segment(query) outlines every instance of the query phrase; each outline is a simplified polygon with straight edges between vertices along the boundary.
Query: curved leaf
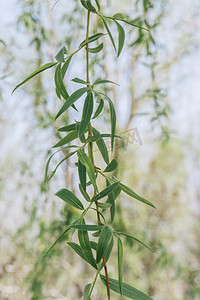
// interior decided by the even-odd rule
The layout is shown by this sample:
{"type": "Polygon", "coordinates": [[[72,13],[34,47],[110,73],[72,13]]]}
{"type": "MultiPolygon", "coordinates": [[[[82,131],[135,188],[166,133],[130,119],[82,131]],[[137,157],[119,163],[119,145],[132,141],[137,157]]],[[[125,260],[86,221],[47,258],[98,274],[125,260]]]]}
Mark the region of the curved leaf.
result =
{"type": "Polygon", "coordinates": [[[93,198],[92,201],[97,201],[103,198],[108,195],[112,192],[119,186],[120,182],[117,182],[113,183],[114,184],[108,186],[102,191],[93,198]]]}
{"type": "Polygon", "coordinates": [[[102,137],[101,136],[101,135],[93,126],[92,130],[94,135],[99,135],[99,137],[96,141],[97,146],[103,158],[107,165],[109,162],[109,157],[107,147],[102,137]]]}
{"type": "Polygon", "coordinates": [[[76,139],[77,137],[78,139],[78,133],[74,130],[72,131],[66,136],[60,140],[57,144],[52,147],[52,148],[56,148],[64,145],[67,144],[72,141],[76,139]]]}
{"type": "Polygon", "coordinates": [[[111,32],[104,17],[101,16],[101,18],[103,22],[109,36],[115,51],[116,51],[116,48],[114,40],[111,32]]]}
{"type": "Polygon", "coordinates": [[[92,284],[87,284],[84,289],[84,296],[83,300],[91,300],[90,295],[90,291],[92,284]]]}
{"type": "Polygon", "coordinates": [[[100,114],[102,111],[104,107],[104,103],[103,99],[101,99],[95,113],[93,117],[91,118],[93,119],[97,118],[100,114]]]}
{"type": "Polygon", "coordinates": [[[96,53],[100,52],[103,48],[103,43],[102,43],[96,47],[92,48],[88,48],[88,51],[91,53],[96,53]]]}
{"type": "Polygon", "coordinates": [[[99,39],[100,38],[106,34],[103,33],[97,33],[93,35],[88,38],[88,40],[85,39],[83,42],[82,41],[79,47],[81,47],[85,46],[85,45],[93,42],[99,39]]]}
{"type": "Polygon", "coordinates": [[[118,166],[118,163],[116,159],[113,159],[107,166],[105,170],[103,171],[106,172],[111,172],[115,170],[118,166]]]}
{"type": "Polygon", "coordinates": [[[61,63],[59,63],[56,69],[55,74],[55,83],[56,89],[59,95],[60,93],[64,99],[67,100],[69,97],[69,95],[65,87],[63,82],[63,78],[61,66],[61,63]]]}
{"type": "Polygon", "coordinates": [[[116,23],[118,32],[118,50],[117,57],[119,57],[123,48],[125,40],[125,32],[122,26],[115,20],[113,21],[116,23]]]}
{"type": "Polygon", "coordinates": [[[57,62],[55,63],[48,63],[39,68],[28,76],[26,79],[19,84],[13,89],[12,93],[14,93],[15,90],[25,83],[38,74],[56,65],[57,63],[57,62]]]}
{"type": "Polygon", "coordinates": [[[156,252],[154,250],[145,244],[145,243],[138,239],[127,233],[121,232],[115,232],[118,234],[123,235],[136,241],[148,249],[152,252],[156,252]]]}
{"type": "MultiPolygon", "coordinates": [[[[131,299],[138,300],[153,300],[152,298],[140,291],[129,285],[125,283],[123,283],[122,288],[122,295],[127,297],[131,299]]],[[[109,278],[110,286],[111,290],[112,290],[117,293],[120,294],[119,285],[119,281],[111,278],[109,278]]],[[[100,275],[100,277],[104,285],[107,285],[106,278],[104,275],[100,275]]]]}
{"type": "Polygon", "coordinates": [[[62,189],[58,191],[55,195],[57,195],[57,196],[68,204],[80,210],[84,210],[84,208],[80,200],[70,191],[66,189],[62,189]]]}
{"type": "Polygon", "coordinates": [[[105,84],[106,83],[111,83],[119,86],[120,85],[112,81],[108,80],[98,80],[94,82],[93,85],[105,84]]]}

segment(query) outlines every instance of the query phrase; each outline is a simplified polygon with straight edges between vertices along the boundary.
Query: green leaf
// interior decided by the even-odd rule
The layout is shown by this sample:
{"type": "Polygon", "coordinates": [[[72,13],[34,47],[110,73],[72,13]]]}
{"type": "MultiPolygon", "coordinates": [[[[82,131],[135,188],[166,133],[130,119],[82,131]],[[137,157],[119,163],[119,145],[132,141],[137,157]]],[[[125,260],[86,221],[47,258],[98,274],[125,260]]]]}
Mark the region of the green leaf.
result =
{"type": "Polygon", "coordinates": [[[89,88],[87,87],[83,88],[77,90],[71,95],[69,97],[62,107],[61,108],[57,115],[55,119],[56,119],[63,113],[79,99],[82,95],[88,91],[89,91],[89,88]]]}
{"type": "Polygon", "coordinates": [[[54,176],[58,168],[62,163],[63,162],[76,153],[78,151],[75,151],[70,153],[62,159],[57,165],[55,169],[54,169],[48,179],[49,180],[54,176]]]}
{"type": "Polygon", "coordinates": [[[86,192],[86,168],[80,161],[79,159],[78,162],[78,171],[80,182],[81,185],[84,191],[86,192]]]}
{"type": "Polygon", "coordinates": [[[115,170],[118,166],[118,163],[116,159],[113,159],[107,166],[105,170],[103,171],[106,172],[111,172],[115,170]]]}
{"type": "Polygon", "coordinates": [[[88,231],[94,231],[101,230],[103,227],[100,225],[88,225],[83,224],[79,225],[70,225],[70,228],[81,230],[88,231]]]}
{"type": "Polygon", "coordinates": [[[58,191],[55,195],[57,195],[57,196],[68,204],[80,210],[84,210],[84,208],[80,200],[70,191],[66,189],[62,189],[58,191]]]}
{"type": "Polygon", "coordinates": [[[62,78],[63,80],[67,71],[72,58],[72,56],[70,56],[63,65],[62,68],[62,78]]]}
{"type": "Polygon", "coordinates": [[[97,131],[93,126],[92,131],[94,135],[99,135],[99,137],[96,141],[97,146],[103,158],[107,165],[109,162],[109,157],[107,147],[103,139],[98,131],[97,131]]]}
{"type": "Polygon", "coordinates": [[[145,244],[145,243],[138,239],[127,233],[121,232],[115,232],[118,234],[123,235],[136,241],[141,244],[152,252],[156,252],[154,250],[145,244]]]}
{"type": "Polygon", "coordinates": [[[100,10],[100,5],[98,0],[95,0],[98,10],[99,12],[100,10]]]}
{"type": "Polygon", "coordinates": [[[67,243],[79,256],[87,262],[87,261],[84,254],[81,249],[81,248],[78,244],[71,242],[67,242],[67,243]]]}
{"type": "Polygon", "coordinates": [[[91,43],[97,40],[106,34],[102,33],[97,33],[93,35],[88,38],[88,40],[85,39],[82,43],[81,41],[80,47],[79,45],[80,48],[86,45],[87,44],[91,43]]]}
{"type": "Polygon", "coordinates": [[[103,99],[101,99],[95,113],[93,117],[91,118],[93,119],[97,118],[100,114],[102,111],[104,107],[104,103],[103,99]]]}
{"type": "Polygon", "coordinates": [[[76,124],[70,124],[68,125],[58,129],[59,132],[67,132],[74,131],[76,128],[76,124]]]}
{"type": "Polygon", "coordinates": [[[82,117],[79,129],[79,134],[82,135],[87,127],[90,121],[93,111],[93,96],[92,92],[89,92],[85,100],[82,113],[82,117]]]}
{"type": "MultiPolygon", "coordinates": [[[[106,250],[104,254],[106,262],[109,260],[113,247],[114,243],[114,241],[113,237],[112,237],[109,244],[108,243],[108,248],[107,246],[106,250]]],[[[103,261],[100,267],[101,270],[104,266],[104,264],[103,261]]]]}
{"type": "Polygon", "coordinates": [[[81,184],[79,184],[79,189],[81,193],[86,200],[86,201],[90,202],[90,198],[87,192],[85,191],[84,190],[81,184]]]}
{"type": "Polygon", "coordinates": [[[119,13],[117,13],[113,15],[113,18],[119,20],[123,20],[125,18],[123,14],[119,13]]]}
{"type": "Polygon", "coordinates": [[[84,296],[83,300],[91,300],[90,295],[90,293],[89,295],[92,284],[87,284],[84,289],[84,296]]]}
{"type": "Polygon", "coordinates": [[[111,227],[106,226],[105,225],[101,231],[98,242],[97,247],[97,255],[96,259],[97,263],[98,264],[103,257],[107,248],[109,243],[110,243],[112,236],[112,232],[110,228],[111,227]]]}
{"type": "Polygon", "coordinates": [[[111,83],[119,86],[120,85],[112,81],[108,80],[98,80],[94,82],[93,85],[105,84],[106,83],[111,83]]]}
{"type": "Polygon", "coordinates": [[[59,147],[69,143],[70,142],[78,138],[78,133],[74,130],[72,131],[66,136],[60,140],[57,144],[52,147],[54,148],[59,147]]]}
{"type": "Polygon", "coordinates": [[[69,97],[69,95],[65,87],[63,82],[63,78],[61,66],[61,63],[59,63],[56,69],[55,74],[55,83],[56,89],[58,92],[58,94],[61,94],[64,99],[67,100],[69,97]]]}
{"type": "MultiPolygon", "coordinates": [[[[108,193],[108,198],[107,202],[111,204],[110,213],[111,219],[111,223],[113,222],[115,214],[115,199],[113,193],[118,187],[119,185],[109,194],[108,193]]],[[[108,180],[106,178],[106,183],[107,187],[110,187],[111,186],[108,180]]]]}
{"type": "Polygon", "coordinates": [[[59,51],[55,57],[58,62],[64,62],[64,54],[67,52],[65,47],[62,47],[60,51],[59,51]]]}
{"type": "Polygon", "coordinates": [[[119,286],[119,290],[122,298],[122,293],[123,277],[123,245],[121,240],[118,236],[118,274],[119,286]]]}
{"type": "Polygon", "coordinates": [[[125,32],[122,26],[115,20],[114,22],[116,23],[118,32],[118,52],[117,57],[119,57],[123,48],[125,40],[125,32]]]}
{"type": "Polygon", "coordinates": [[[132,22],[126,20],[124,16],[120,13],[115,13],[117,14],[113,15],[113,17],[108,17],[108,18],[121,21],[126,23],[130,25],[138,28],[141,29],[148,31],[149,31],[148,29],[139,25],[135,24],[132,22]]]}
{"type": "Polygon", "coordinates": [[[73,82],[82,84],[86,85],[85,84],[87,85],[88,83],[85,81],[77,77],[76,77],[72,79],[73,82]]]}
{"type": "Polygon", "coordinates": [[[114,183],[111,185],[110,185],[107,187],[93,198],[92,201],[97,201],[103,198],[108,195],[112,192],[117,188],[118,185],[119,187],[120,182],[116,182],[114,183]]]}
{"type": "Polygon", "coordinates": [[[91,244],[92,249],[96,250],[97,248],[97,243],[93,241],[90,242],[91,244]]]}
{"type": "Polygon", "coordinates": [[[77,155],[78,153],[78,157],[81,162],[86,168],[87,173],[92,183],[92,184],[98,193],[98,188],[96,182],[96,180],[95,171],[90,158],[88,157],[84,151],[84,150],[80,149],[82,150],[78,150],[77,155]]]}
{"type": "Polygon", "coordinates": [[[14,93],[15,90],[28,81],[38,74],[56,65],[57,63],[57,62],[55,63],[48,63],[39,68],[28,76],[26,79],[19,84],[13,89],[12,93],[14,93]]]}
{"type": "Polygon", "coordinates": [[[97,11],[96,10],[94,6],[92,5],[90,0],[81,0],[81,3],[83,6],[84,7],[88,10],[92,11],[93,12],[97,11]]]}
{"type": "Polygon", "coordinates": [[[111,41],[115,51],[116,51],[116,48],[114,40],[111,32],[104,17],[101,17],[102,20],[106,29],[111,41]]]}
{"type": "Polygon", "coordinates": [[[97,237],[99,237],[100,233],[100,231],[98,231],[94,233],[93,232],[92,236],[97,237]]]}
{"type": "Polygon", "coordinates": [[[130,196],[138,200],[139,201],[144,203],[154,208],[156,208],[152,203],[147,200],[143,198],[137,194],[131,189],[127,186],[121,183],[120,182],[120,187],[122,191],[123,191],[130,196]]]}
{"type": "Polygon", "coordinates": [[[111,126],[111,148],[113,152],[114,143],[114,141],[116,126],[116,113],[114,105],[111,99],[106,95],[102,93],[101,93],[107,100],[109,103],[110,112],[111,126]]]}
{"type": "Polygon", "coordinates": [[[102,203],[98,202],[98,207],[102,209],[106,209],[111,207],[113,205],[110,203],[102,203]]]}
{"type": "MultiPolygon", "coordinates": [[[[125,283],[123,283],[122,290],[122,295],[131,299],[138,300],[153,300],[152,298],[140,291],[129,285],[125,283]]],[[[110,286],[111,290],[112,290],[117,293],[120,294],[119,285],[119,281],[111,278],[109,278],[110,286]]],[[[104,285],[107,286],[106,277],[102,275],[100,275],[100,277],[104,285]]]]}
{"type": "Polygon", "coordinates": [[[103,43],[102,43],[96,47],[92,48],[88,48],[88,51],[91,53],[96,53],[100,52],[103,48],[103,43]]]}
{"type": "MultiPolygon", "coordinates": [[[[96,269],[97,269],[96,261],[95,260],[93,256],[93,255],[89,238],[88,233],[87,231],[83,230],[78,230],[78,237],[81,248],[85,256],[87,261],[96,269]]],[[[84,220],[82,220],[82,224],[84,225],[84,220]]]]}

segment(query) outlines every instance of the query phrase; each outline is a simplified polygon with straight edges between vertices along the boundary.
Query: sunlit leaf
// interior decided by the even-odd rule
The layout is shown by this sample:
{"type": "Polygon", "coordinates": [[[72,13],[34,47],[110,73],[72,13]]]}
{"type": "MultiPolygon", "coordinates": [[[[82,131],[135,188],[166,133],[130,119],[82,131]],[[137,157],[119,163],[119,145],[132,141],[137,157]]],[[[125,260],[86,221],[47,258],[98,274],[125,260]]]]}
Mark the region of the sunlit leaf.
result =
{"type": "Polygon", "coordinates": [[[63,189],[59,190],[56,194],[57,196],[68,204],[78,209],[83,210],[84,210],[84,208],[80,200],[69,190],[65,189],[63,189]]]}

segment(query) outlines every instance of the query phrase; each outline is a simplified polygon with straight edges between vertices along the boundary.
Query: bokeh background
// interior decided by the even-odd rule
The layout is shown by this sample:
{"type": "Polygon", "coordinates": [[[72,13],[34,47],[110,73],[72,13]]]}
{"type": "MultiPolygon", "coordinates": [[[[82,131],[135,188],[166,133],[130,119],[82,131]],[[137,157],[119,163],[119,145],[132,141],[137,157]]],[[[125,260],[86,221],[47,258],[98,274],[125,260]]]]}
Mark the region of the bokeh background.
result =
{"type": "MultiPolygon", "coordinates": [[[[119,83],[121,87],[113,86],[107,90],[116,105],[118,118],[117,133],[123,133],[124,142],[115,145],[114,156],[119,160],[119,169],[115,175],[141,195],[153,202],[157,207],[156,211],[128,197],[121,196],[117,203],[118,212],[114,226],[122,231],[126,231],[144,240],[150,245],[158,250],[154,254],[126,239],[124,273],[125,281],[147,293],[155,300],[200,300],[200,194],[199,149],[200,135],[199,130],[200,98],[200,35],[200,1],[144,0],[127,0],[115,1],[101,0],[102,10],[107,15],[122,11],[131,21],[151,27],[151,35],[147,32],[126,25],[126,45],[120,58],[116,60],[111,44],[107,36],[103,37],[105,46],[102,54],[92,55],[90,59],[91,76],[94,80],[98,78],[107,78],[119,83]]],[[[64,46],[70,51],[74,51],[85,36],[86,12],[77,0],[60,0],[53,9],[54,1],[46,0],[1,0],[0,22],[0,143],[0,300],[31,300],[54,299],[61,300],[82,299],[84,286],[93,280],[93,271],[70,250],[65,241],[71,237],[67,235],[44,260],[40,254],[49,247],[64,228],[77,216],[75,211],[62,203],[53,195],[62,187],[68,187],[78,193],[77,186],[77,175],[73,166],[73,160],[63,164],[49,184],[48,188],[44,188],[44,173],[46,161],[53,151],[52,147],[58,139],[56,128],[77,118],[77,114],[72,110],[59,121],[54,122],[54,117],[60,106],[53,83],[53,71],[49,70],[34,78],[11,96],[11,90],[29,74],[44,63],[52,61],[60,48],[64,46]]],[[[66,79],[66,84],[70,94],[77,86],[69,80],[76,76],[84,79],[85,69],[84,52],[80,52],[73,60],[66,79]]],[[[108,114],[105,110],[104,118],[97,118],[96,127],[107,133],[110,127],[108,114]]],[[[93,299],[102,300],[106,298],[106,290],[98,283],[93,295],[93,299]]],[[[109,275],[116,278],[117,256],[113,255],[109,264],[109,275]]],[[[92,18],[91,34],[101,30],[103,25],[92,18]]],[[[63,156],[58,154],[49,166],[52,170],[63,156]]],[[[111,26],[113,34],[117,38],[116,28],[111,26]]],[[[95,223],[95,218],[91,214],[90,221],[95,223]]],[[[112,294],[113,299],[120,299],[117,295],[112,294]]],[[[100,157],[95,153],[97,162],[100,157]]]]}

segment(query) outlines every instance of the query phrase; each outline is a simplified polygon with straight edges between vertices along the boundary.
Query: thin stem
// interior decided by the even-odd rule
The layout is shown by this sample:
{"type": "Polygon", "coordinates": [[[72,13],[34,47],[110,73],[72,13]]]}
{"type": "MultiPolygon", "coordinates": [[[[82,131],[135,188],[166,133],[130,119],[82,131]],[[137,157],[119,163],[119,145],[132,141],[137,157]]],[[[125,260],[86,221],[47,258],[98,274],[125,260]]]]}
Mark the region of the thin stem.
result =
{"type": "MultiPolygon", "coordinates": [[[[86,79],[89,87],[90,83],[89,72],[89,53],[88,49],[89,47],[87,42],[86,44],[86,79]]],[[[108,300],[110,300],[110,285],[109,281],[107,268],[106,261],[105,257],[103,257],[104,268],[106,277],[107,289],[108,300]]],[[[89,156],[90,156],[94,169],[95,169],[94,157],[93,152],[93,146],[92,142],[89,142],[88,147],[89,156]]],[[[89,33],[90,16],[90,12],[88,9],[87,20],[86,41],[86,42],[88,41],[89,33]]],[[[98,224],[101,225],[100,216],[98,207],[98,203],[96,200],[95,205],[96,203],[97,214],[98,224]]],[[[88,138],[92,136],[92,129],[91,122],[89,122],[88,129],[88,138]]],[[[95,188],[94,189],[94,197],[97,193],[97,192],[95,188]]],[[[97,274],[95,278],[94,284],[95,284],[98,274],[97,274]]],[[[88,92],[89,94],[89,91],[88,92]]],[[[92,288],[93,290],[93,287],[92,288]]]]}

